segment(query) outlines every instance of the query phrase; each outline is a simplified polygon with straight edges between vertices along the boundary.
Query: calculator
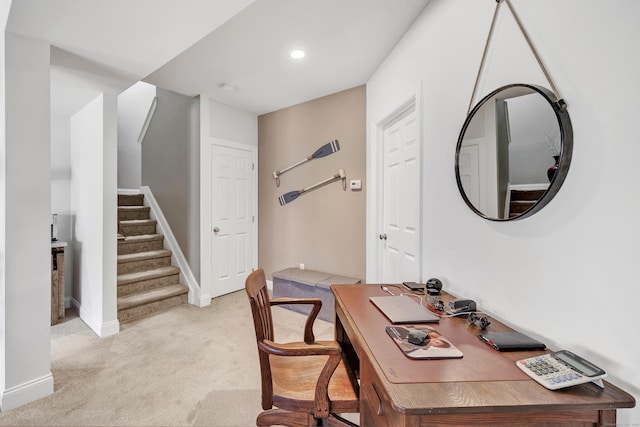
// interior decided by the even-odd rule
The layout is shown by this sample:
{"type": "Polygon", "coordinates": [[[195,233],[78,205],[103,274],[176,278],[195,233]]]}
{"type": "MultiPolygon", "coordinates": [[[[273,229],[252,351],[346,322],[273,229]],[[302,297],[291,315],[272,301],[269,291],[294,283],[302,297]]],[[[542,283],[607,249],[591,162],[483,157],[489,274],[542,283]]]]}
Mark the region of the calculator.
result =
{"type": "Polygon", "coordinates": [[[588,382],[593,382],[600,387],[605,388],[601,378],[607,377],[605,371],[590,362],[575,354],[566,350],[563,350],[516,361],[516,365],[536,381],[550,390],[554,390],[588,382]]]}

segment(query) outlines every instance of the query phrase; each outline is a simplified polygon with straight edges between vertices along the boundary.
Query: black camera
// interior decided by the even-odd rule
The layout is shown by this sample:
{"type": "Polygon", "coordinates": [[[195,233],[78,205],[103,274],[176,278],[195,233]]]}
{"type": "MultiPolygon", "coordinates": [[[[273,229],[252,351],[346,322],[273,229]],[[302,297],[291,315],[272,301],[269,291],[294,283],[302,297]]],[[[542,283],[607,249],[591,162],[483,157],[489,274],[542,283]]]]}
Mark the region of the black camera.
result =
{"type": "Polygon", "coordinates": [[[431,278],[427,280],[426,284],[426,288],[427,290],[432,289],[437,291],[438,295],[442,289],[442,283],[439,279],[435,278],[431,278]]]}

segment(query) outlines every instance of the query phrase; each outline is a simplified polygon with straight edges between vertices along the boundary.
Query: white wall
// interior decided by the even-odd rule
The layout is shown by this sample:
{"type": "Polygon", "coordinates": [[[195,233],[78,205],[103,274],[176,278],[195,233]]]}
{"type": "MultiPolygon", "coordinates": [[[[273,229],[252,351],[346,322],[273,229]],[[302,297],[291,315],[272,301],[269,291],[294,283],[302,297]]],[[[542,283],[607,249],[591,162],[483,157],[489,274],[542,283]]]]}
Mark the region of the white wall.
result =
{"type": "Polygon", "coordinates": [[[142,184],[150,188],[164,215],[196,279],[199,280],[200,251],[199,230],[200,213],[199,196],[200,174],[199,150],[198,99],[167,90],[158,87],[156,93],[158,102],[155,113],[142,146],[142,184]]]}
{"type": "Polygon", "coordinates": [[[257,131],[258,122],[255,114],[244,112],[237,110],[206,97],[208,101],[208,133],[209,137],[216,138],[258,146],[257,131]]]}
{"type": "Polygon", "coordinates": [[[50,371],[50,241],[49,212],[50,208],[49,103],[49,44],[3,32],[1,63],[0,69],[3,116],[0,177],[0,312],[0,409],[4,411],[53,393],[53,378],[50,371]]]}
{"type": "MultiPolygon", "coordinates": [[[[132,82],[124,80],[112,74],[111,70],[102,67],[68,52],[52,46],[50,55],[51,93],[51,213],[58,213],[58,240],[69,242],[65,252],[65,306],[72,306],[74,273],[77,267],[73,265],[73,228],[76,219],[70,207],[72,170],[71,166],[70,129],[70,118],[102,93],[119,93],[132,86],[132,82]]],[[[141,167],[138,163],[137,173],[141,167]]]]}
{"type": "Polygon", "coordinates": [[[80,310],[80,317],[100,336],[106,336],[119,332],[117,316],[116,242],[117,226],[117,112],[116,96],[109,94],[102,94],[88,104],[71,118],[71,167],[72,171],[71,188],[71,210],[75,220],[72,245],[74,261],[74,287],[73,291],[74,303],[80,310]]]}
{"type": "Polygon", "coordinates": [[[510,170],[509,183],[513,185],[534,183],[548,185],[547,169],[556,163],[551,156],[560,154],[553,151],[552,147],[554,143],[547,140],[555,135],[559,138],[557,119],[552,109],[540,94],[535,93],[524,96],[511,98],[506,101],[510,134],[509,153],[509,160],[510,170]]]}
{"type": "Polygon", "coordinates": [[[137,82],[118,96],[118,188],[125,189],[139,189],[142,184],[141,157],[141,144],[138,140],[139,135],[156,94],[156,86],[143,82],[137,82]]]}
{"type": "MultiPolygon", "coordinates": [[[[575,137],[573,159],[567,179],[556,197],[542,211],[524,220],[505,223],[489,222],[475,215],[465,204],[457,189],[454,167],[456,140],[463,124],[495,5],[495,1],[432,0],[408,33],[367,83],[368,169],[371,174],[374,157],[372,126],[394,104],[421,81],[424,158],[424,277],[440,277],[450,292],[476,300],[481,308],[487,310],[514,327],[544,340],[551,349],[568,348],[604,367],[612,381],[640,398],[639,341],[623,331],[636,326],[640,246],[640,227],[637,220],[640,145],[637,141],[637,119],[640,115],[640,57],[638,53],[640,2],[629,0],[606,2],[591,0],[545,0],[512,2],[568,105],[575,137]]],[[[509,13],[507,6],[503,6],[476,100],[501,85],[520,82],[549,86],[509,13]]],[[[640,424],[640,409],[619,410],[619,423],[626,425],[640,424]]],[[[367,280],[375,280],[375,250],[368,250],[367,280]]],[[[375,215],[368,215],[368,236],[377,235],[375,215]]],[[[368,249],[380,243],[370,236],[368,249]]],[[[369,201],[376,189],[370,187],[369,201]]],[[[369,202],[368,213],[376,207],[369,202]]]]}
{"type": "MultiPolygon", "coordinates": [[[[70,210],[70,191],[71,175],[70,152],[70,124],[69,117],[65,115],[55,114],[52,110],[51,119],[51,213],[57,215],[58,241],[71,242],[73,224],[74,220],[70,210]]],[[[64,261],[65,295],[65,307],[71,307],[73,260],[73,256],[65,256],[64,261]]],[[[71,246],[66,246],[65,253],[70,254],[71,246]]]]}
{"type": "MultiPolygon", "coordinates": [[[[201,296],[200,307],[210,303],[211,295],[211,232],[212,227],[211,220],[211,158],[212,154],[211,145],[216,139],[255,146],[259,145],[257,128],[258,120],[256,115],[240,111],[214,101],[205,95],[201,95],[199,102],[199,133],[200,185],[199,191],[200,203],[200,277],[201,296]]],[[[257,245],[256,243],[255,257],[257,258],[257,245]]]]}

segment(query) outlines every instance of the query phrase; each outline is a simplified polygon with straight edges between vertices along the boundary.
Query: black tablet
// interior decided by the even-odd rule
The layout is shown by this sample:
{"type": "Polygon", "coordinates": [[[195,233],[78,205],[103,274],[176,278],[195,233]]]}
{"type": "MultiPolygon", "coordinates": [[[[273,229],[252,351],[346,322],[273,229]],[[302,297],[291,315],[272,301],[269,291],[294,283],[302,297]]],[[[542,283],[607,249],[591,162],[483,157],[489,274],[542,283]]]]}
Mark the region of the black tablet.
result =
{"type": "Polygon", "coordinates": [[[414,282],[403,282],[403,285],[409,289],[413,291],[420,290],[424,290],[424,285],[414,282]]]}
{"type": "Polygon", "coordinates": [[[487,331],[479,334],[478,338],[495,349],[501,351],[535,350],[541,350],[546,348],[545,344],[522,333],[518,332],[497,332],[487,331]]]}

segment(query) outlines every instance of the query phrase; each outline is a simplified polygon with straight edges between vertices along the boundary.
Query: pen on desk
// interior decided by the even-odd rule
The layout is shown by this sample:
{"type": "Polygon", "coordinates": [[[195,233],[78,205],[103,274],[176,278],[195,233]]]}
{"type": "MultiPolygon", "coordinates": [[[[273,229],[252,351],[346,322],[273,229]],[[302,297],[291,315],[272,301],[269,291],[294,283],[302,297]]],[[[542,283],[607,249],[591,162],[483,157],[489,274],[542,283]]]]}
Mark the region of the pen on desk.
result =
{"type": "Polygon", "coordinates": [[[496,348],[496,346],[494,342],[480,335],[479,334],[478,338],[489,345],[494,348],[496,348]]]}
{"type": "Polygon", "coordinates": [[[381,289],[386,292],[393,296],[396,296],[387,288],[389,287],[383,286],[381,286],[381,289]]]}

